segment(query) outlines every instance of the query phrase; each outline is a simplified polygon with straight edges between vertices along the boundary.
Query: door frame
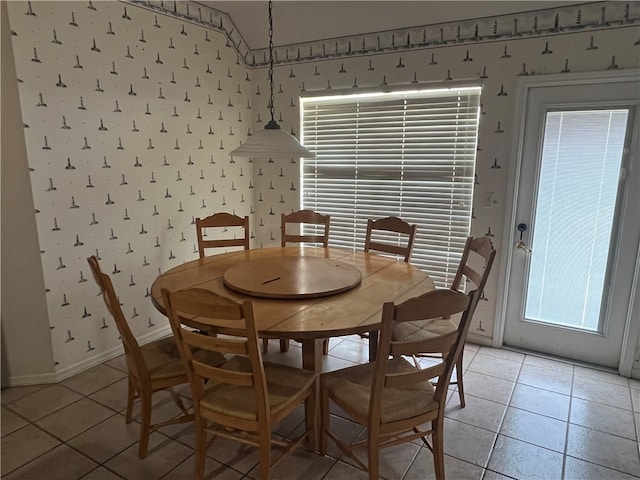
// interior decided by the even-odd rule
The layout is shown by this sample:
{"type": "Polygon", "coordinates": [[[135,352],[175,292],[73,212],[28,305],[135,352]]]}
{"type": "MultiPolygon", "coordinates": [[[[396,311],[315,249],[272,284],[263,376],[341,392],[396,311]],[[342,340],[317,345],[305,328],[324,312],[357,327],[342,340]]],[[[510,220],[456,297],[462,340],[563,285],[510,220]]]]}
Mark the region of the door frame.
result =
{"type": "MultiPolygon", "coordinates": [[[[497,296],[495,332],[492,342],[492,347],[499,348],[503,345],[506,320],[506,312],[508,288],[515,242],[517,241],[515,225],[516,205],[519,192],[519,182],[523,152],[522,148],[525,130],[526,110],[532,88],[570,85],[603,84],[614,82],[637,80],[640,76],[640,69],[624,69],[611,71],[555,74],[518,77],[516,84],[516,105],[513,124],[515,134],[513,138],[512,155],[513,162],[509,172],[505,212],[505,218],[498,284],[498,291],[502,294],[497,296]]],[[[636,252],[634,282],[631,290],[629,307],[627,312],[625,330],[622,345],[618,370],[621,375],[630,377],[633,369],[634,357],[640,333],[640,322],[633,322],[634,312],[640,311],[640,251],[636,252]]],[[[633,135],[631,150],[638,149],[639,135],[633,135]]],[[[628,174],[639,176],[639,172],[628,171],[628,174]]]]}

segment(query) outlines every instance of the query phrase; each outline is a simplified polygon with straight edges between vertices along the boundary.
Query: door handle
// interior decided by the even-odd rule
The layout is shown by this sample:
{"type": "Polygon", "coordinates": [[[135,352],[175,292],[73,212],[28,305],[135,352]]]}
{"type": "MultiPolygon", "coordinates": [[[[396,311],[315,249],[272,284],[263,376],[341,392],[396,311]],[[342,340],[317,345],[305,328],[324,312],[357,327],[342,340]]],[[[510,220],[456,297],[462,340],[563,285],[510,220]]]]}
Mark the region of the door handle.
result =
{"type": "Polygon", "coordinates": [[[517,224],[517,228],[520,233],[520,239],[515,245],[516,248],[524,251],[527,253],[531,253],[531,249],[527,247],[526,243],[522,240],[523,236],[523,233],[527,230],[528,226],[524,223],[517,224]]]}

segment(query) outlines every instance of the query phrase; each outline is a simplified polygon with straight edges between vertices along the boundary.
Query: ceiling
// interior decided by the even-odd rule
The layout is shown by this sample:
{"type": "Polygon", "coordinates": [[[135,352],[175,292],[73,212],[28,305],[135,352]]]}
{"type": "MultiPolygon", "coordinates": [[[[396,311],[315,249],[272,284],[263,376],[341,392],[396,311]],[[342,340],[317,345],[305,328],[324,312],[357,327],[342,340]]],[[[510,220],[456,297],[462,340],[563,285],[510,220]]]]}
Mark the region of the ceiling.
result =
{"type": "MultiPolygon", "coordinates": [[[[509,14],[576,4],[585,2],[555,1],[434,1],[426,0],[404,1],[370,1],[366,0],[346,1],[319,0],[274,1],[273,8],[274,45],[279,46],[405,28],[455,21],[509,14]]],[[[199,2],[229,15],[250,49],[268,48],[268,1],[237,1],[203,1],[199,2]]]]}

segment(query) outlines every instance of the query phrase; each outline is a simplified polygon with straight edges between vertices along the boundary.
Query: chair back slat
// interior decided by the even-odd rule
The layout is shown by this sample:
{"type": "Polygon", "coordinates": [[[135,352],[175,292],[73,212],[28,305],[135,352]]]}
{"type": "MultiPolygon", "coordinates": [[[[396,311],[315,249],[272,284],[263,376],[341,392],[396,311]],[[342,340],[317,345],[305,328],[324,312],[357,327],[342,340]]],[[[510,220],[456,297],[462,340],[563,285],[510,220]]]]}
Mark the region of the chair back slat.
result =
{"type": "Polygon", "coordinates": [[[409,373],[397,374],[390,373],[385,376],[385,388],[406,388],[423,382],[427,382],[434,378],[435,378],[444,373],[445,369],[445,363],[438,363],[438,364],[409,373]]]}
{"type": "Polygon", "coordinates": [[[324,235],[301,235],[287,234],[286,239],[286,243],[312,243],[323,244],[325,240],[324,235]]]}
{"type": "Polygon", "coordinates": [[[403,257],[406,253],[406,247],[388,244],[383,243],[374,241],[370,241],[368,246],[369,250],[373,250],[398,255],[403,257]]]}
{"type": "Polygon", "coordinates": [[[483,274],[476,271],[469,267],[470,266],[464,265],[462,271],[463,275],[477,287],[483,284],[483,274]]]}
{"type": "Polygon", "coordinates": [[[285,247],[287,243],[312,243],[321,244],[325,249],[328,245],[330,223],[330,215],[326,215],[310,210],[301,210],[287,214],[281,214],[281,246],[285,247]],[[308,225],[314,225],[323,226],[322,234],[308,235],[310,234],[291,234],[287,232],[287,224],[295,224],[299,226],[308,225]]]}
{"type": "Polygon", "coordinates": [[[390,216],[392,217],[387,217],[376,220],[372,220],[372,228],[377,230],[381,230],[398,233],[408,234],[408,235],[412,233],[414,229],[414,226],[403,220],[398,217],[390,216]]]}
{"type": "Polygon", "coordinates": [[[417,227],[397,217],[388,217],[376,220],[369,219],[367,223],[364,251],[367,252],[373,250],[401,256],[405,262],[409,262],[412,250],[417,227]],[[397,234],[405,240],[404,245],[400,245],[383,241],[383,238],[372,238],[375,236],[381,236],[385,235],[375,232],[389,232],[397,234]]]}
{"type": "Polygon", "coordinates": [[[397,341],[391,341],[390,354],[393,356],[407,356],[414,355],[415,352],[422,353],[439,353],[441,354],[449,352],[457,337],[457,331],[456,331],[431,338],[411,342],[397,341]]]}
{"type": "Polygon", "coordinates": [[[223,248],[239,246],[244,246],[244,239],[219,239],[217,240],[202,240],[201,244],[205,249],[210,248],[223,248]]]}
{"type": "Polygon", "coordinates": [[[490,238],[485,236],[476,238],[470,243],[470,250],[473,251],[484,258],[487,259],[492,255],[495,250],[492,242],[490,238]]]}
{"type": "Polygon", "coordinates": [[[241,339],[229,338],[206,335],[199,332],[194,332],[187,330],[183,330],[182,334],[184,342],[188,343],[193,348],[198,348],[211,351],[217,351],[223,354],[238,355],[248,355],[248,348],[246,340],[241,339]]]}
{"type": "Polygon", "coordinates": [[[469,297],[452,290],[444,289],[436,294],[432,291],[406,301],[396,307],[395,320],[397,322],[413,321],[439,318],[458,313],[463,312],[469,303],[469,297]],[[428,308],[425,312],[425,300],[427,301],[428,308]]]}
{"type": "MultiPolygon", "coordinates": [[[[214,327],[218,322],[215,320],[244,320],[243,306],[233,300],[217,295],[210,295],[211,291],[200,288],[191,288],[174,293],[173,305],[180,314],[186,314],[192,316],[204,316],[203,322],[214,327]]],[[[241,324],[238,328],[244,328],[241,324]]]]}
{"type": "Polygon", "coordinates": [[[237,371],[212,366],[194,359],[192,362],[193,368],[195,373],[202,378],[222,383],[230,384],[238,386],[254,387],[254,376],[251,371],[247,372],[237,371]]]}
{"type": "Polygon", "coordinates": [[[205,249],[210,248],[242,247],[247,251],[250,245],[249,226],[249,216],[242,217],[224,212],[214,214],[203,219],[195,218],[196,230],[200,259],[205,257],[205,249]],[[214,228],[219,229],[229,227],[243,227],[243,235],[235,238],[227,238],[205,239],[205,229],[210,228],[214,228]]]}

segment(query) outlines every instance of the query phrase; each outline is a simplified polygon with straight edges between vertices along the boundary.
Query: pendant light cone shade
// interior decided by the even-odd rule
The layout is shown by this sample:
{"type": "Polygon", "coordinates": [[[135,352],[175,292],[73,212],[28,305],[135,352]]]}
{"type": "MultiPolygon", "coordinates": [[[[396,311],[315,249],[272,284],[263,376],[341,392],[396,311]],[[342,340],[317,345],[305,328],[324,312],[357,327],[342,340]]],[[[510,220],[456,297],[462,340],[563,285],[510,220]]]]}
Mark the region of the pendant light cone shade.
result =
{"type": "Polygon", "coordinates": [[[256,133],[248,138],[246,141],[237,148],[230,152],[231,156],[262,158],[284,157],[285,158],[315,158],[315,155],[299,143],[295,137],[282,130],[280,126],[274,119],[274,98],[273,65],[274,61],[273,50],[273,21],[272,12],[273,2],[270,0],[268,4],[269,18],[269,68],[268,77],[270,85],[270,93],[269,110],[271,119],[266,125],[264,130],[256,133]]]}
{"type": "Polygon", "coordinates": [[[230,152],[230,156],[261,158],[259,157],[270,158],[282,157],[287,158],[315,158],[315,155],[298,142],[296,138],[278,127],[270,127],[271,121],[263,130],[255,133],[236,149],[230,152]]]}

